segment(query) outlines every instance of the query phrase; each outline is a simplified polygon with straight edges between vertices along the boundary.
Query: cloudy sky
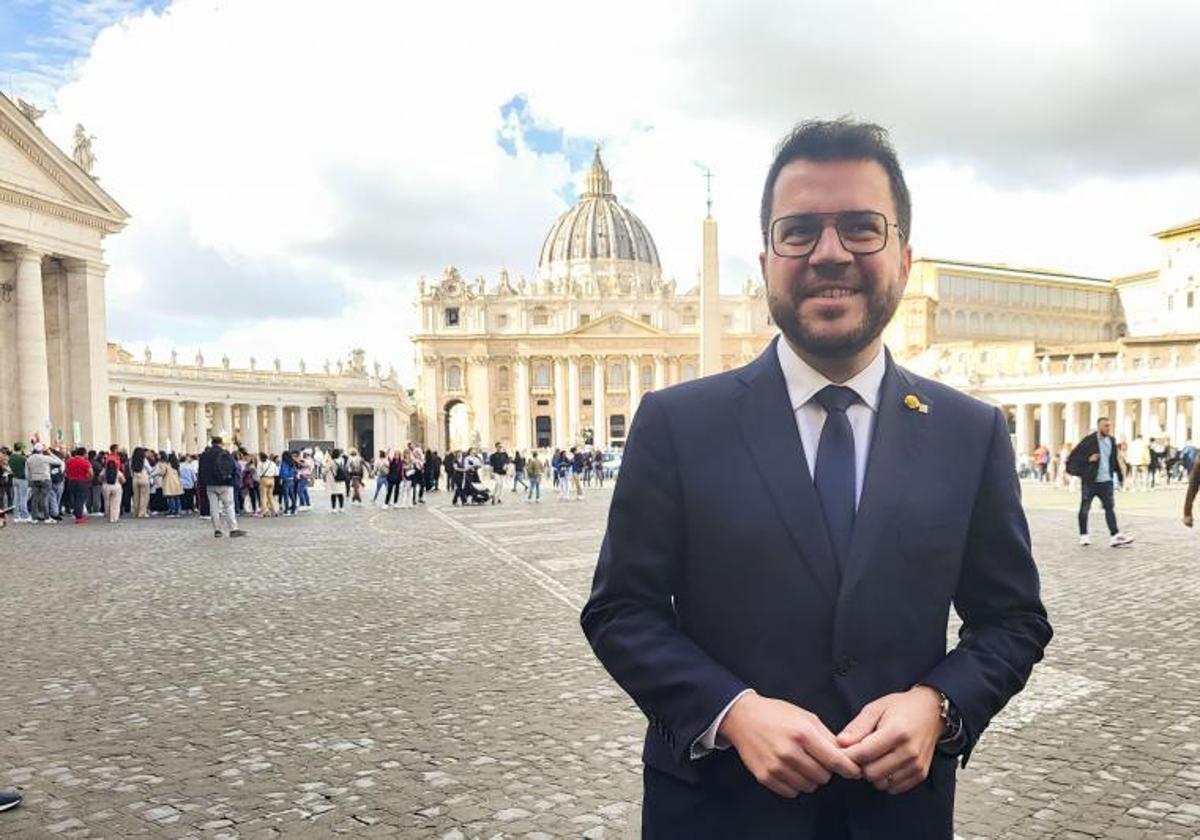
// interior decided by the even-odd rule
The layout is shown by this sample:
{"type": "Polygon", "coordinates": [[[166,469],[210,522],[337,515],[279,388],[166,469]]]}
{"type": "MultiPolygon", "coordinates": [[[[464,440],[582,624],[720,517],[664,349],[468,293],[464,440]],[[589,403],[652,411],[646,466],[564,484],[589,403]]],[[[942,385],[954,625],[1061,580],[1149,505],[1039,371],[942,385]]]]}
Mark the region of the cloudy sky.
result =
{"type": "Polygon", "coordinates": [[[108,243],[110,336],[131,348],[247,358],[320,361],[362,345],[371,357],[411,372],[412,293],[418,276],[437,277],[452,263],[466,275],[535,274],[538,249],[554,218],[572,203],[595,142],[601,143],[619,197],[650,226],[669,276],[688,289],[697,277],[705,195],[701,165],[713,168],[724,288],[734,290],[757,271],[757,201],[773,144],[797,119],[850,113],[890,127],[915,198],[913,244],[916,255],[1054,268],[1105,277],[1156,267],[1155,230],[1200,215],[1200,99],[1193,90],[1200,66],[1200,13],[1191,2],[990,2],[805,2],[399,3],[383,0],[5,0],[0,23],[0,87],[49,109],[40,126],[67,151],[76,121],[95,134],[96,176],[133,216],[128,228],[108,243]]]}

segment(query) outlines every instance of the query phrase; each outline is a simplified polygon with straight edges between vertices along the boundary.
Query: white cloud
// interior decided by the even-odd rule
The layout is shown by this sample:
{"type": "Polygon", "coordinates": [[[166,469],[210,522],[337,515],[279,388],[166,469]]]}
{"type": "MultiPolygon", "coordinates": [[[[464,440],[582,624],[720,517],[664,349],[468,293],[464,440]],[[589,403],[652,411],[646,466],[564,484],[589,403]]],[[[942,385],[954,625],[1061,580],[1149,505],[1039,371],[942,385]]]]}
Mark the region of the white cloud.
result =
{"type": "Polygon", "coordinates": [[[1187,97],[1163,97],[1159,86],[1177,85],[1194,51],[1183,52],[1174,6],[1138,6],[1136,18],[1112,3],[1048,12],[1042,3],[986,4],[977,16],[951,3],[922,4],[920,15],[890,4],[791,7],[668,3],[401,4],[355,0],[336,4],[274,0],[179,0],[164,12],[134,15],[102,31],[42,124],[67,149],[75,121],[94,132],[102,182],[133,214],[132,226],[110,244],[110,310],[115,339],[245,358],[321,359],[362,345],[370,356],[411,372],[412,287],[453,262],[467,274],[534,273],[540,240],[564,205],[557,192],[570,172],[566,158],[519,147],[514,158],[497,145],[501,104],[523,93],[537,119],[574,137],[599,137],[618,192],[654,233],[666,271],[687,289],[698,271],[705,184],[696,163],[712,166],[726,289],[756,272],[757,208],[762,180],[776,137],[798,118],[852,111],[892,126],[913,190],[917,254],[1029,264],[1107,275],[1151,267],[1158,259],[1151,231],[1196,214],[1200,167],[1186,164],[1156,129],[1175,125],[1177,142],[1188,149],[1197,106],[1187,97]],[[1128,51],[1144,45],[1147,30],[1157,37],[1164,70],[1128,51]],[[1167,110],[1144,131],[1126,123],[1167,110]],[[1125,81],[1113,67],[1113,56],[1123,57],[1125,81]],[[1039,95],[1039,84],[1062,98],[1039,95]]]}

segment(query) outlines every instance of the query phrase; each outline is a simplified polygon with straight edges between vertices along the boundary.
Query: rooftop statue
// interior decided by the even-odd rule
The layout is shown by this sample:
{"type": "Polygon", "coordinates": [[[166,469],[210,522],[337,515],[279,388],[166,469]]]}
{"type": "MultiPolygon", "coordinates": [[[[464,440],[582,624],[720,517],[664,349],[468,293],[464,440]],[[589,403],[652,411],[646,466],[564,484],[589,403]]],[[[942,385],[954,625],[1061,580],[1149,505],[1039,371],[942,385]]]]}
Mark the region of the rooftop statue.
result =
{"type": "Polygon", "coordinates": [[[72,157],[76,164],[86,173],[90,175],[97,159],[92,150],[92,142],[95,138],[87,134],[81,123],[76,125],[74,137],[74,147],[72,157]]]}
{"type": "Polygon", "coordinates": [[[45,109],[40,109],[23,99],[17,98],[16,105],[23,115],[33,123],[36,123],[45,113],[45,109]]]}

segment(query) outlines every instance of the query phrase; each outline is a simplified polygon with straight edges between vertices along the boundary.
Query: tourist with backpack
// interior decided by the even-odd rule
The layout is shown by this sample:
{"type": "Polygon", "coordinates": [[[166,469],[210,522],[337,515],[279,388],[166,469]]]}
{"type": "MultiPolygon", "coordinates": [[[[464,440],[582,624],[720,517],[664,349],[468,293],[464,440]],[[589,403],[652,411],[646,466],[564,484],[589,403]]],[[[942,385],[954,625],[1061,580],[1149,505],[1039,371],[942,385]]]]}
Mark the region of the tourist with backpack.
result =
{"type": "Polygon", "coordinates": [[[331,509],[333,513],[344,513],[345,509],[346,479],[347,479],[346,460],[340,449],[335,449],[326,454],[323,466],[324,479],[329,493],[331,509]]]}
{"type": "Polygon", "coordinates": [[[214,436],[209,447],[201,454],[199,461],[199,483],[205,488],[207,501],[214,530],[214,537],[222,537],[222,520],[225,523],[230,537],[241,537],[247,534],[238,528],[234,507],[234,486],[236,467],[234,457],[223,445],[223,439],[219,436],[214,436]]]}

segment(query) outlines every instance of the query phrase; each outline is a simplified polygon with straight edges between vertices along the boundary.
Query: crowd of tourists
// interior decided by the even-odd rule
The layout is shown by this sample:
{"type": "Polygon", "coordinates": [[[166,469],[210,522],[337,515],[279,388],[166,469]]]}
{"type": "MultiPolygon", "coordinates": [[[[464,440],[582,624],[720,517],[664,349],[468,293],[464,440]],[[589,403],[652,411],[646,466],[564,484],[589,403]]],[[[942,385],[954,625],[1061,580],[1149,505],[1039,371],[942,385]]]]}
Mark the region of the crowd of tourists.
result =
{"type": "MultiPolygon", "coordinates": [[[[1150,490],[1161,484],[1187,481],[1197,460],[1198,448],[1189,440],[1181,446],[1174,446],[1169,439],[1136,437],[1130,440],[1120,439],[1116,444],[1116,456],[1127,479],[1120,488],[1127,491],[1150,490]]],[[[1022,478],[1034,479],[1040,482],[1067,487],[1074,484],[1066,465],[1074,444],[1063,443],[1057,454],[1044,444],[1039,444],[1033,452],[1018,458],[1018,469],[1022,478]]]]}
{"type": "Polygon", "coordinates": [[[517,494],[519,486],[526,502],[540,503],[542,479],[548,476],[552,487],[557,490],[559,501],[582,500],[585,486],[595,485],[602,486],[609,473],[600,450],[587,448],[554,449],[543,456],[540,450],[531,450],[528,456],[518,449],[511,456],[502,444],[498,442],[489,454],[473,448],[448,452],[442,462],[446,478],[446,489],[453,492],[452,505],[501,504],[506,493],[517,494]]]}

